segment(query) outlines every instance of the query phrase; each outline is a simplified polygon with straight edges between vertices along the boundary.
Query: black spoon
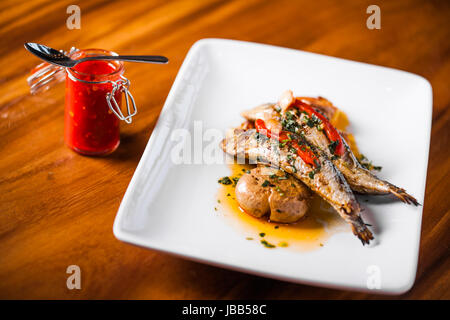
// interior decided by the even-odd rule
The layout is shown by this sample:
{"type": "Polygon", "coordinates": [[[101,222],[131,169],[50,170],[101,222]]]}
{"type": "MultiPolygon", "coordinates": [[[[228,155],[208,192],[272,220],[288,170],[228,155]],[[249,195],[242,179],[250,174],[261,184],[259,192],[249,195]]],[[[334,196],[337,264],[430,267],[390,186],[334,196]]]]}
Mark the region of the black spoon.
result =
{"type": "Polygon", "coordinates": [[[25,48],[33,54],[39,58],[49,63],[60,66],[65,67],[71,68],[79,63],[92,60],[117,60],[135,62],[166,64],[168,62],[168,58],[161,56],[151,56],[147,55],[141,56],[93,56],[82,58],[83,59],[74,60],[57,50],[41,44],[33,43],[27,42],[29,43],[25,43],[25,48]]]}

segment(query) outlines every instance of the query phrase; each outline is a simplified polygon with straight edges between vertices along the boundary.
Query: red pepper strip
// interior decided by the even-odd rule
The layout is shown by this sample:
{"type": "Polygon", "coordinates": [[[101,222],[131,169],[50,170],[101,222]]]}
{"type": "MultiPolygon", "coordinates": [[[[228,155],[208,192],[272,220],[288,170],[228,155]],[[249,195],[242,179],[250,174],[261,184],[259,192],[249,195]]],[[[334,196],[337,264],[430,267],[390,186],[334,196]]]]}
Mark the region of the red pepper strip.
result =
{"type": "Polygon", "coordinates": [[[281,131],[278,135],[274,134],[269,130],[267,128],[264,121],[258,118],[255,122],[255,127],[258,132],[265,135],[270,138],[277,138],[281,142],[287,141],[292,147],[296,149],[297,153],[305,163],[312,165],[317,168],[319,161],[315,154],[312,151],[309,146],[305,145],[300,145],[295,141],[290,140],[289,136],[289,132],[285,131],[281,131]]]}
{"type": "Polygon", "coordinates": [[[323,122],[324,128],[325,133],[329,140],[333,141],[338,141],[338,144],[335,149],[334,154],[341,156],[345,153],[345,148],[342,139],[340,135],[336,129],[328,120],[328,119],[318,112],[317,112],[309,105],[305,103],[299,99],[295,99],[294,106],[300,110],[306,112],[311,118],[313,114],[323,122]]]}

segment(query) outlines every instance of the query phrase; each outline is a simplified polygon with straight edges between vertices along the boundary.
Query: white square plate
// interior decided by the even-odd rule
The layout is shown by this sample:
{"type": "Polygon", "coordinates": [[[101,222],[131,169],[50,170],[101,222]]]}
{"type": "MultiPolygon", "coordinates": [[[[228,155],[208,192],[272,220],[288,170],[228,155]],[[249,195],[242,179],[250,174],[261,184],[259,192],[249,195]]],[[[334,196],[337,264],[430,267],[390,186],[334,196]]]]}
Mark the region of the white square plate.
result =
{"type": "Polygon", "coordinates": [[[413,286],[417,267],[422,209],[395,201],[361,203],[365,208],[364,214],[375,216],[377,244],[365,247],[349,232],[335,234],[321,249],[305,252],[296,252],[283,248],[272,250],[265,248],[256,241],[247,241],[244,235],[231,229],[214,210],[220,177],[229,175],[229,168],[224,164],[207,164],[175,165],[171,159],[171,151],[176,142],[170,137],[175,129],[183,128],[193,132],[194,121],[201,121],[203,129],[216,128],[223,131],[239,124],[241,111],[265,102],[275,101],[284,90],[292,89],[297,96],[324,96],[348,114],[357,143],[366,156],[384,169],[378,176],[406,189],[423,204],[429,146],[432,108],[432,90],[428,81],[421,77],[407,72],[305,52],[260,44],[218,39],[203,39],[193,45],[185,59],[166,101],[159,119],[123,199],[114,223],[114,235],[122,241],[222,267],[283,280],[314,285],[382,293],[401,294],[413,286]],[[368,282],[376,280],[374,287],[368,282]]]}

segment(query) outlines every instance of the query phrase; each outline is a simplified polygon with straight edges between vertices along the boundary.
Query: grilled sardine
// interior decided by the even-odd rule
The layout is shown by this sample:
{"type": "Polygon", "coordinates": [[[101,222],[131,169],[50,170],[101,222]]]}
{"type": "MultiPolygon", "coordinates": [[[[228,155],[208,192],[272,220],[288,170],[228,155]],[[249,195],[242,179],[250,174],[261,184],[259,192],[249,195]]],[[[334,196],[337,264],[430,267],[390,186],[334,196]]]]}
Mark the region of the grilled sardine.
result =
{"type": "Polygon", "coordinates": [[[317,155],[319,169],[312,166],[304,161],[301,157],[290,151],[290,146],[281,144],[274,139],[270,139],[253,129],[245,130],[235,129],[234,132],[221,142],[221,146],[226,153],[241,159],[248,159],[250,163],[264,164],[279,168],[293,175],[304,183],[312,190],[333,206],[343,219],[351,225],[353,233],[360,239],[363,244],[367,244],[373,239],[373,235],[361,218],[360,213],[360,207],[349,186],[339,171],[322,151],[318,150],[314,150],[316,157],[317,155]]]}
{"type": "MultiPolygon", "coordinates": [[[[345,147],[344,153],[338,157],[334,156],[330,149],[331,142],[322,129],[319,131],[318,126],[309,124],[310,117],[304,113],[295,113],[288,110],[293,102],[293,97],[289,101],[289,94],[284,94],[278,104],[264,104],[242,113],[242,116],[248,120],[253,121],[261,119],[265,121],[275,121],[282,122],[286,117],[286,112],[292,113],[293,120],[298,124],[299,131],[301,131],[308,142],[322,150],[344,176],[353,191],[365,194],[393,194],[402,201],[408,204],[418,205],[419,204],[415,198],[407,193],[405,190],[378,178],[368,170],[361,165],[352,152],[344,138],[340,135],[345,147]]],[[[305,102],[310,103],[308,99],[302,98],[305,102]]]]}

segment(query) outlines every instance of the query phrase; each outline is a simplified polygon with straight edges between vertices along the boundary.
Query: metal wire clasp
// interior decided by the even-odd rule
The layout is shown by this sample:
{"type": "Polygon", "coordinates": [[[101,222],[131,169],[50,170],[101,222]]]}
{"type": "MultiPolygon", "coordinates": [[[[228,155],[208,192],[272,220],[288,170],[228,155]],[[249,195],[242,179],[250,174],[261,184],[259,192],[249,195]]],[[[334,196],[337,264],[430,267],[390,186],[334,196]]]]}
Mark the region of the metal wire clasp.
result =
{"type": "Polygon", "coordinates": [[[128,124],[132,122],[132,117],[137,114],[137,108],[133,97],[129,90],[130,81],[126,77],[122,76],[120,80],[114,81],[109,81],[112,85],[112,91],[106,94],[106,100],[108,105],[110,109],[120,120],[124,120],[128,124]],[[117,102],[115,98],[115,93],[119,90],[125,93],[125,97],[127,113],[127,116],[124,116],[120,107],[117,102]],[[130,99],[131,101],[131,108],[130,105],[130,99]]]}

